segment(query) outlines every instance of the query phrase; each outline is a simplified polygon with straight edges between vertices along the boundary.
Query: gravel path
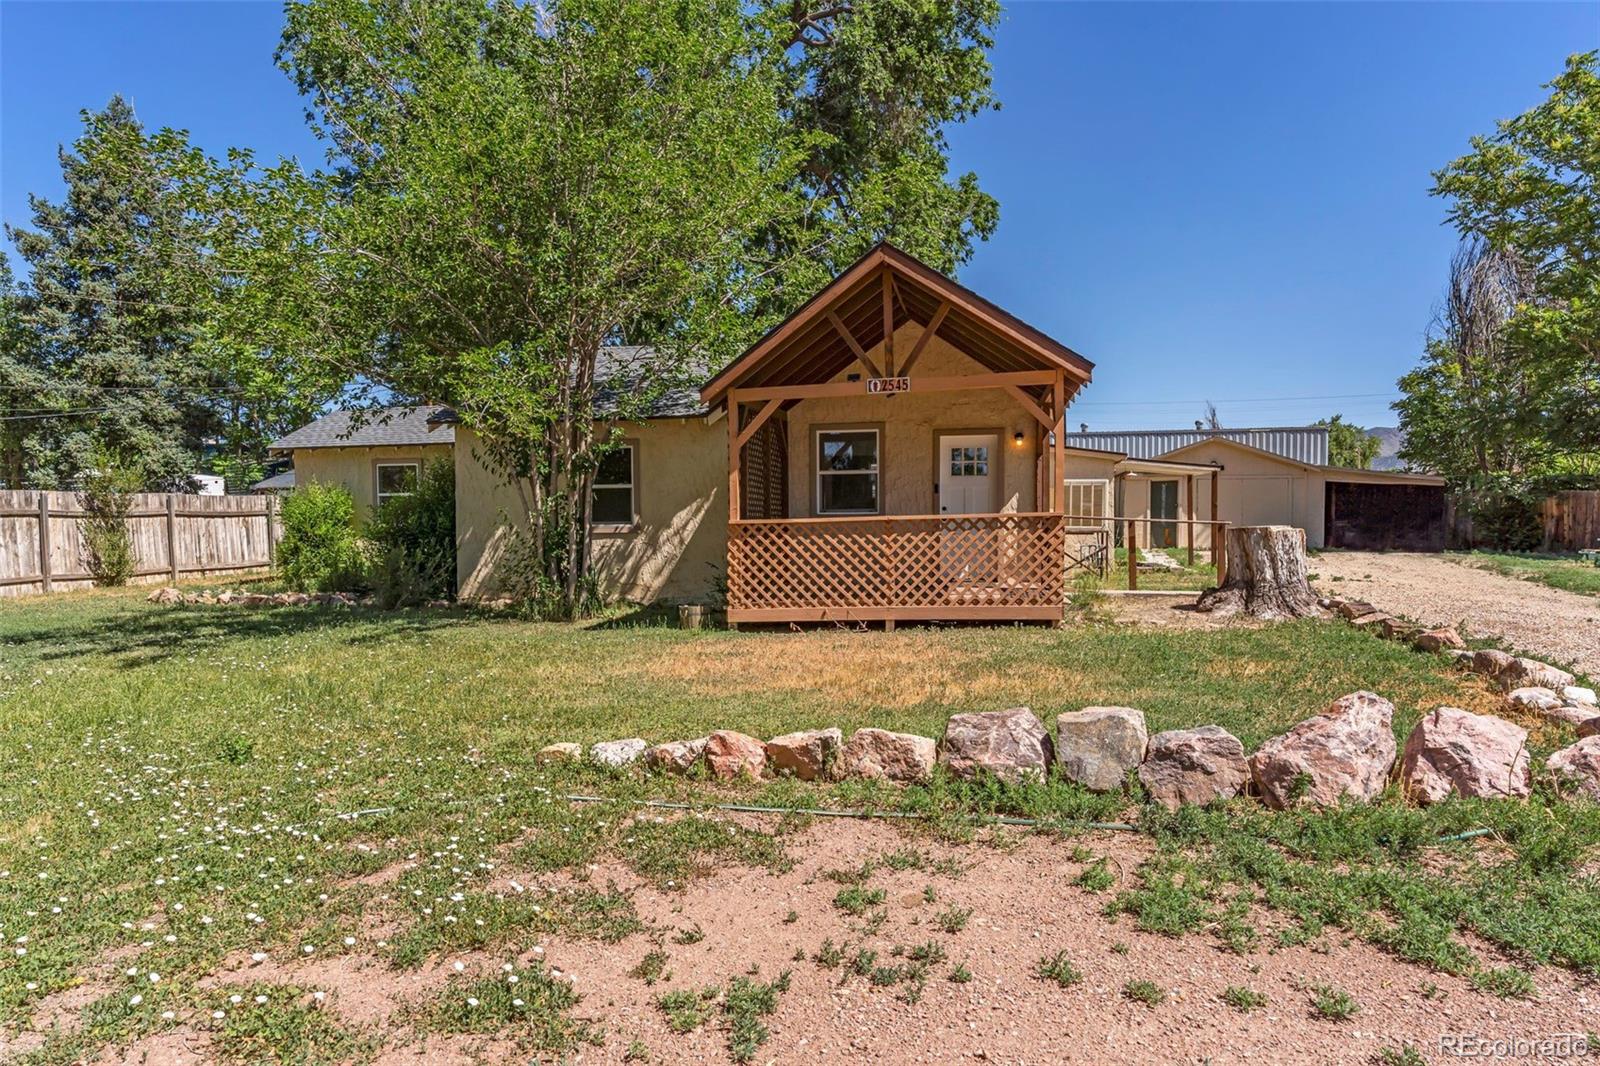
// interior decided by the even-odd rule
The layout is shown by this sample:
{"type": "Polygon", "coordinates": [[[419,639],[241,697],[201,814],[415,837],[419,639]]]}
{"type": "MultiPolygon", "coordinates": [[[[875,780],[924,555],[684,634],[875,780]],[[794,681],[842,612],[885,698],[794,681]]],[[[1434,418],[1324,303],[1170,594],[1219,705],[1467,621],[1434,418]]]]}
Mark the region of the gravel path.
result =
{"type": "Polygon", "coordinates": [[[1498,637],[1515,649],[1552,660],[1559,665],[1571,665],[1592,679],[1600,679],[1600,599],[1471,568],[1432,554],[1328,552],[1310,561],[1317,589],[1332,594],[1366,600],[1387,611],[1433,625],[1465,624],[1466,635],[1498,637]]]}

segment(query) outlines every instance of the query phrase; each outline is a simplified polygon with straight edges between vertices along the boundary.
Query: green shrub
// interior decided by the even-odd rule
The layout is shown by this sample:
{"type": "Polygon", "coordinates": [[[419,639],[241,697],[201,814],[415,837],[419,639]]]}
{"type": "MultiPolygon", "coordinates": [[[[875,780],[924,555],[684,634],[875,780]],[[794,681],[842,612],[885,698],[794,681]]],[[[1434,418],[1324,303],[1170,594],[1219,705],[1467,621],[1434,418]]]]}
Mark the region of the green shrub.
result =
{"type": "Polygon", "coordinates": [[[374,515],[364,532],[374,554],[371,581],[381,607],[416,606],[428,600],[454,596],[456,566],[454,465],[446,462],[428,463],[414,493],[389,499],[374,515]]]}
{"type": "Polygon", "coordinates": [[[297,489],[286,497],[281,508],[282,536],[277,547],[277,562],[284,579],[292,588],[302,591],[332,591],[356,588],[363,583],[363,558],[356,531],[353,500],[349,492],[341,486],[313,482],[297,489]]]}
{"type": "Polygon", "coordinates": [[[108,454],[101,453],[96,456],[93,469],[84,475],[78,502],[85,515],[79,522],[87,567],[97,586],[112,587],[124,585],[133,577],[137,567],[127,522],[134,495],[141,488],[138,473],[108,454]]]}

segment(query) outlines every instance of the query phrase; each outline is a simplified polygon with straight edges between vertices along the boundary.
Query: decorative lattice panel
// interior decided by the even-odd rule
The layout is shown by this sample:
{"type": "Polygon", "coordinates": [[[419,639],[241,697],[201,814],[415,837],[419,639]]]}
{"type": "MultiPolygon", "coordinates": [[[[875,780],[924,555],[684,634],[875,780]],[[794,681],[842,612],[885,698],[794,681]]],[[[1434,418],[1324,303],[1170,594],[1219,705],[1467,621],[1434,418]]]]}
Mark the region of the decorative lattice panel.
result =
{"type": "Polygon", "coordinates": [[[1064,516],[1055,514],[1004,514],[976,516],[871,517],[818,520],[747,521],[730,524],[728,554],[728,603],[732,609],[897,608],[1052,606],[1063,604],[1065,531],[1064,516]]]}

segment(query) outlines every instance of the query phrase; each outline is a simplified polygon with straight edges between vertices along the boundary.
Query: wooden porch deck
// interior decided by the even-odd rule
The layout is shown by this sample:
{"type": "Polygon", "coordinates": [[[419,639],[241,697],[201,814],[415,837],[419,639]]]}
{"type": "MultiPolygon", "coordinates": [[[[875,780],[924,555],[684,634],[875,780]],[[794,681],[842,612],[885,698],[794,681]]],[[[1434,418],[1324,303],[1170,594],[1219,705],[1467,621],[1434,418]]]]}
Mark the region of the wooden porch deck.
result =
{"type": "Polygon", "coordinates": [[[1056,512],[985,514],[753,519],[730,522],[728,552],[728,620],[732,623],[828,621],[1061,621],[1065,603],[1066,516],[1056,512]]]}

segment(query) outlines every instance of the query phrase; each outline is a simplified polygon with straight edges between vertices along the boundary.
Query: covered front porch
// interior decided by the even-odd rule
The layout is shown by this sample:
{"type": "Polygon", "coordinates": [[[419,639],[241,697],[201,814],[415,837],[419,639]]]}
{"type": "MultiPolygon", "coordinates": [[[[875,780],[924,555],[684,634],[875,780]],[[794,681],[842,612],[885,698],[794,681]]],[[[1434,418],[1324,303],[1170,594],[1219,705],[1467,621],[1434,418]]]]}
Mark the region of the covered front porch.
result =
{"type": "Polygon", "coordinates": [[[1093,369],[1082,357],[897,249],[879,245],[701,390],[714,419],[726,419],[728,446],[727,611],[729,622],[1060,621],[1064,612],[1069,521],[1062,431],[1065,408],[1093,369]]]}

